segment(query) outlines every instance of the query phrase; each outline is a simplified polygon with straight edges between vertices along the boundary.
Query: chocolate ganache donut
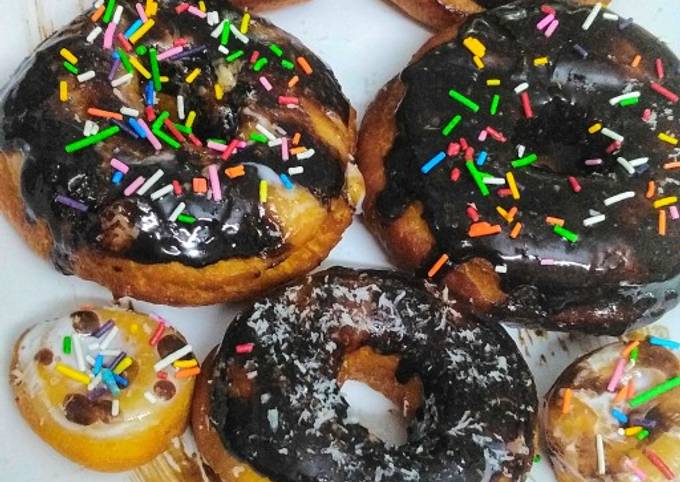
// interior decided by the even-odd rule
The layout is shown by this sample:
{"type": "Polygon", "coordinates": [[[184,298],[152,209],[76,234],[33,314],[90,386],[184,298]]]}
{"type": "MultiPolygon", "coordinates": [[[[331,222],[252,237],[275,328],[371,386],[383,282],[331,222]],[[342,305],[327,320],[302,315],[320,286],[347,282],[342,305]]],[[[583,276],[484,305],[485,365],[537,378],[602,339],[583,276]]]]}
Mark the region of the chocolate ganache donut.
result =
{"type": "Polygon", "coordinates": [[[367,115],[359,138],[358,159],[367,184],[366,219],[398,264],[444,282],[460,298],[490,318],[552,329],[614,334],[653,321],[677,303],[680,267],[677,197],[680,183],[678,128],[680,82],[677,57],[647,31],[599,6],[583,7],[570,3],[521,1],[473,16],[463,25],[439,33],[416,56],[411,65],[383,89],[367,115]]]}
{"type": "Polygon", "coordinates": [[[95,3],[95,8],[49,38],[24,62],[0,97],[0,208],[38,253],[51,257],[59,270],[104,284],[117,296],[129,295],[150,301],[178,305],[199,305],[249,297],[310,270],[324,259],[351,221],[354,203],[362,196],[363,182],[352,160],[355,140],[355,114],[330,69],[298,41],[281,30],[222,1],[212,0],[202,3],[171,1],[150,4],[149,8],[136,7],[134,1],[95,3]]]}
{"type": "Polygon", "coordinates": [[[537,399],[531,374],[511,338],[498,325],[480,325],[457,312],[430,284],[399,273],[331,268],[255,303],[232,322],[220,347],[211,354],[198,381],[192,412],[192,425],[202,457],[223,480],[322,481],[454,481],[524,480],[533,460],[537,399]],[[384,406],[389,416],[403,424],[400,428],[375,421],[384,419],[375,406],[384,406]]]}

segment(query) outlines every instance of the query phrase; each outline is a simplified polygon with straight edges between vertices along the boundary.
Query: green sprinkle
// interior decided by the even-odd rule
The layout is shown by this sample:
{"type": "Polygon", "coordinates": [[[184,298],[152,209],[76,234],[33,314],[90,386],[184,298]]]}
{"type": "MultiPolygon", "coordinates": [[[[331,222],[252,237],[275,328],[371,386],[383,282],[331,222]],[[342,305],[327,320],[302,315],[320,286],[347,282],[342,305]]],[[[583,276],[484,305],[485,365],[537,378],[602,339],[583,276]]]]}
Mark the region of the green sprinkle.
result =
{"type": "Polygon", "coordinates": [[[631,98],[625,99],[619,102],[619,106],[623,107],[635,105],[639,103],[639,97],[633,97],[635,98],[631,98]]]}
{"type": "Polygon", "coordinates": [[[637,440],[641,441],[647,438],[650,434],[649,430],[645,429],[644,429],[639,433],[636,435],[637,440]]]}
{"type": "Polygon", "coordinates": [[[189,128],[182,124],[176,123],[174,123],[175,128],[181,133],[189,135],[193,133],[193,129],[189,128]]]}
{"type": "Polygon", "coordinates": [[[226,45],[228,44],[230,37],[231,28],[231,24],[230,20],[225,20],[223,28],[221,34],[220,41],[221,45],[227,46],[226,45]]]}
{"type": "Polygon", "coordinates": [[[109,0],[104,14],[102,18],[103,22],[108,24],[112,20],[116,5],[116,0],[109,0]]]}
{"type": "Polygon", "coordinates": [[[209,138],[205,140],[212,142],[224,145],[228,144],[227,143],[224,139],[213,138],[209,138]]]}
{"type": "Polygon", "coordinates": [[[462,120],[462,116],[460,115],[455,115],[442,130],[442,134],[445,136],[448,136],[460,122],[462,120]]]}
{"type": "Polygon", "coordinates": [[[160,139],[167,143],[171,147],[176,150],[180,149],[181,145],[181,144],[171,137],[166,134],[162,130],[158,129],[159,130],[153,130],[153,133],[160,139]]]}
{"type": "Polygon", "coordinates": [[[157,49],[152,47],[149,51],[150,60],[150,64],[152,72],[155,93],[161,92],[162,88],[162,85],[160,77],[160,71],[157,56],[157,49]]]}
{"type": "Polygon", "coordinates": [[[496,94],[495,93],[490,107],[490,114],[492,115],[496,115],[497,113],[500,100],[500,95],[496,94]]]}
{"type": "Polygon", "coordinates": [[[533,462],[536,463],[540,463],[542,459],[541,455],[539,454],[535,454],[534,459],[533,457],[533,462]]]}
{"type": "Polygon", "coordinates": [[[466,161],[466,166],[472,176],[480,191],[483,196],[488,196],[490,193],[488,186],[483,182],[483,179],[490,176],[490,174],[478,170],[473,161],[466,161]]]}
{"type": "Polygon", "coordinates": [[[120,132],[120,128],[118,126],[114,125],[92,136],[83,138],[64,147],[67,153],[72,153],[78,151],[82,149],[98,143],[110,137],[114,136],[120,132]]]}
{"type": "Polygon", "coordinates": [[[260,72],[268,63],[268,59],[263,57],[263,58],[258,59],[256,63],[253,66],[253,70],[256,72],[260,72]]]}
{"type": "Polygon", "coordinates": [[[137,54],[137,55],[141,56],[145,56],[149,49],[144,45],[140,45],[136,47],[135,51],[137,54]]]}
{"type": "Polygon", "coordinates": [[[639,347],[635,347],[631,352],[630,356],[630,360],[635,361],[637,361],[639,354],[639,347]]]}
{"type": "Polygon", "coordinates": [[[452,89],[449,92],[450,97],[462,104],[474,112],[478,112],[480,108],[478,104],[474,102],[470,99],[457,91],[452,89]]]}
{"type": "Polygon", "coordinates": [[[268,138],[264,135],[263,134],[258,132],[251,133],[250,140],[257,142],[266,144],[267,142],[268,144],[268,138]]]}
{"type": "Polygon", "coordinates": [[[281,66],[287,70],[292,70],[295,68],[295,64],[289,60],[285,59],[281,61],[281,66]]]}
{"type": "Polygon", "coordinates": [[[243,56],[246,53],[242,50],[239,50],[235,52],[226,57],[226,59],[228,62],[232,62],[243,56]]]}
{"type": "Polygon", "coordinates": [[[129,60],[129,58],[126,52],[119,48],[118,47],[117,52],[118,54],[123,66],[128,73],[133,73],[134,69],[129,60]]]}
{"type": "Polygon", "coordinates": [[[514,161],[513,160],[511,164],[513,168],[519,168],[527,166],[536,162],[538,158],[536,154],[530,154],[514,161]]]}
{"type": "Polygon", "coordinates": [[[271,44],[270,46],[270,50],[277,56],[280,57],[283,55],[283,51],[279,46],[275,44],[271,44]]]}
{"type": "Polygon", "coordinates": [[[78,75],[79,71],[79,69],[74,65],[67,61],[64,61],[63,65],[66,70],[75,75],[78,75]]]}
{"type": "Polygon", "coordinates": [[[635,408],[646,403],[655,398],[663,394],[680,386],[680,376],[676,376],[653,388],[642,393],[629,401],[630,408],[635,408]]]}
{"type": "Polygon", "coordinates": [[[162,125],[164,124],[165,120],[169,118],[170,116],[169,112],[165,111],[163,111],[156,119],[153,123],[152,126],[152,131],[155,131],[161,129],[162,125]]]}
{"type": "Polygon", "coordinates": [[[181,214],[177,217],[177,221],[188,224],[193,224],[196,222],[196,218],[193,216],[185,214],[181,214]]]}
{"type": "Polygon", "coordinates": [[[563,227],[558,225],[554,225],[553,229],[554,233],[573,243],[577,242],[579,238],[578,234],[575,233],[563,227]]]}
{"type": "Polygon", "coordinates": [[[66,354],[71,354],[72,348],[72,340],[70,336],[64,336],[63,341],[63,353],[66,354]]]}

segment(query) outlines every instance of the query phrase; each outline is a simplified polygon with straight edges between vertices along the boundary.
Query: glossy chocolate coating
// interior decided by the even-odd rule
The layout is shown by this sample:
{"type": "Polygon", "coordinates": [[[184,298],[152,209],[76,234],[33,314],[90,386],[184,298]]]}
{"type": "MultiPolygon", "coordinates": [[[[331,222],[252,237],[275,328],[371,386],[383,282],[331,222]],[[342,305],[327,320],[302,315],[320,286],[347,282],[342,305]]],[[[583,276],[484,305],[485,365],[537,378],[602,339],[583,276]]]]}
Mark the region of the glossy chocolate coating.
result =
{"type": "MultiPolygon", "coordinates": [[[[299,96],[314,100],[348,124],[351,109],[330,69],[295,39],[260,18],[252,19],[247,46],[232,34],[228,44],[230,51],[244,50],[243,60],[238,60],[235,87],[217,102],[214,91],[219,66],[228,64],[217,49],[220,42],[209,35],[215,27],[194,15],[174,11],[180,1],[161,2],[155,25],[137,44],[164,50],[180,37],[188,40],[187,50],[202,46],[192,55],[160,61],[160,72],[171,80],[163,85],[156,112],[173,111],[177,95],[184,95],[187,113],[195,109],[197,116],[193,133],[202,141],[213,138],[228,142],[237,135],[242,122],[257,122],[245,111],[254,110],[285,130],[289,137],[300,131],[304,145],[317,151],[311,159],[282,162],[279,148],[252,143],[224,163],[217,152],[197,147],[187,140],[177,152],[166,145],[157,153],[150,143],[124,132],[96,146],[69,155],[63,147],[81,137],[88,106],[117,112],[125,104],[115,95],[108,78],[112,63],[112,51],[102,48],[103,33],[91,46],[85,39],[94,26],[86,14],[49,38],[24,62],[2,94],[0,102],[0,143],[5,151],[18,150],[24,154],[21,183],[28,219],[46,221],[54,238],[54,262],[68,273],[70,253],[82,247],[107,251],[102,242],[102,220],[115,217],[137,237],[123,242],[116,254],[143,263],[179,262],[197,268],[230,258],[276,255],[285,250],[286,240],[279,223],[259,204],[259,184],[264,172],[280,184],[277,175],[299,165],[305,171],[292,179],[295,184],[311,191],[322,203],[343,195],[344,165],[338,153],[324,144],[309,127],[307,115],[278,105],[278,95],[299,96]],[[207,177],[207,165],[218,163],[223,201],[192,191],[192,178],[207,177]],[[166,174],[146,195],[126,197],[122,191],[139,176],[149,177],[160,167],[166,174]],[[96,71],[96,78],[80,85],[64,68],[60,49],[67,48],[79,59],[79,72],[96,71]],[[315,71],[307,77],[297,65],[293,70],[284,69],[270,47],[275,42],[283,51],[283,58],[293,61],[303,55],[315,71]],[[170,194],[154,202],[149,194],[176,179],[184,186],[182,195],[170,194]],[[119,185],[112,184],[112,156],[132,167],[119,185]],[[185,212],[198,219],[193,225],[167,220],[180,202],[187,203],[185,212]],[[89,206],[86,214],[53,201],[61,193],[89,206]],[[255,72],[248,60],[257,49],[270,63],[262,72],[255,72]],[[236,179],[228,179],[223,169],[244,162],[246,175],[236,179]],[[72,100],[59,103],[59,80],[69,80],[72,100]],[[197,66],[203,73],[190,85],[184,79],[197,66]],[[275,89],[266,93],[258,78],[265,74],[275,89]],[[301,79],[296,87],[288,88],[288,80],[297,73],[301,79]],[[70,104],[75,96],[81,105],[77,116],[70,104]]],[[[242,13],[224,1],[208,0],[207,7],[240,26],[242,13]]],[[[118,31],[124,31],[138,17],[132,0],[124,2],[125,10],[118,31]]],[[[139,55],[140,61],[149,69],[149,55],[139,55]]],[[[139,100],[147,81],[140,77],[139,100]]],[[[116,79],[127,72],[120,66],[115,75],[116,79]]],[[[96,119],[102,129],[109,126],[101,119],[96,119]]]]}
{"type": "Polygon", "coordinates": [[[469,481],[495,480],[502,474],[509,480],[523,480],[531,465],[537,401],[532,375],[512,339],[496,324],[483,325],[462,316],[440,298],[433,285],[397,273],[331,268],[255,303],[230,324],[216,359],[212,383],[210,418],[226,449],[264,475],[277,482],[308,481],[469,481]],[[410,425],[407,444],[394,448],[370,436],[362,426],[345,422],[347,410],[336,378],[345,353],[359,347],[344,341],[355,338],[378,353],[399,356],[396,378],[404,383],[416,375],[424,386],[424,404],[410,425]],[[249,396],[235,395],[230,376],[234,369],[253,374],[249,396]],[[252,353],[236,354],[236,346],[254,343],[252,353]],[[271,410],[276,410],[276,429],[272,426],[271,410]]]}
{"type": "Polygon", "coordinates": [[[679,93],[678,59],[666,46],[636,24],[620,29],[619,22],[598,17],[588,32],[581,28],[591,8],[550,1],[561,24],[550,39],[535,27],[545,15],[536,1],[521,1],[473,16],[463,25],[456,39],[432,50],[401,73],[407,92],[396,114],[398,134],[385,165],[387,183],[377,202],[378,213],[386,223],[402,214],[407,206],[416,201],[423,204],[425,217],[437,243],[423,269],[427,269],[444,252],[456,263],[482,256],[495,265],[507,265],[507,274],[501,274],[501,287],[508,295],[508,301],[492,313],[496,318],[560,329],[574,329],[603,333],[619,333],[634,324],[649,323],[676,304],[680,279],[679,223],[669,220],[667,236],[657,235],[658,213],[645,196],[648,180],[656,181],[660,197],[679,194],[680,170],[665,170],[662,165],[677,159],[679,150],[657,138],[658,133],[680,134],[677,121],[680,108],[650,89],[653,80],[679,93]],[[462,155],[448,158],[425,176],[420,169],[433,156],[464,136],[477,153],[486,149],[489,158],[479,169],[500,178],[512,170],[522,193],[519,201],[496,195],[496,186],[489,186],[491,194],[484,198],[466,168],[462,155]],[[465,214],[469,203],[475,203],[482,221],[503,225],[504,232],[495,236],[469,238],[470,219],[465,214]],[[485,68],[478,71],[462,41],[472,35],[486,44],[485,68]],[[516,220],[525,226],[517,240],[508,237],[512,227],[495,212],[498,205],[508,210],[515,205],[520,209],[516,220]],[[588,128],[597,122],[626,137],[620,149],[608,155],[606,151],[613,139],[599,133],[589,135],[588,128]],[[546,215],[565,219],[565,227],[579,234],[579,241],[573,244],[556,235],[545,221],[546,215]],[[627,107],[611,106],[608,100],[623,93],[641,90],[640,104],[627,107]],[[537,153],[538,163],[514,170],[510,162],[518,158],[516,145],[526,145],[526,154],[537,153]],[[535,117],[527,120],[515,87],[526,81],[535,117]],[[649,156],[649,162],[631,175],[617,162],[618,156],[629,160],[649,156]],[[481,106],[476,114],[448,96],[450,88],[462,93],[481,106]],[[635,191],[635,198],[607,207],[602,201],[623,191],[635,191]],[[485,142],[478,141],[479,133],[489,125],[509,139],[501,143],[489,136],[485,142]],[[585,228],[582,221],[591,216],[590,209],[606,214],[606,222],[585,228]],[[442,129],[456,113],[463,119],[448,137],[442,136],[442,129]],[[657,77],[654,61],[662,58],[667,74],[662,82],[657,77]],[[494,93],[501,97],[498,115],[489,114],[494,93]],[[575,194],[567,176],[575,176],[583,189],[575,194]],[[461,170],[461,179],[454,183],[449,177],[454,166],[461,170]],[[589,167],[584,162],[595,157],[605,160],[601,166],[589,167]],[[501,87],[486,87],[486,79],[501,79],[501,87]],[[651,122],[640,120],[646,108],[653,110],[651,122]],[[638,69],[629,66],[637,53],[643,59],[638,69]],[[546,56],[550,64],[534,66],[534,59],[546,56]],[[589,53],[586,59],[573,47],[577,44],[589,53]]]}

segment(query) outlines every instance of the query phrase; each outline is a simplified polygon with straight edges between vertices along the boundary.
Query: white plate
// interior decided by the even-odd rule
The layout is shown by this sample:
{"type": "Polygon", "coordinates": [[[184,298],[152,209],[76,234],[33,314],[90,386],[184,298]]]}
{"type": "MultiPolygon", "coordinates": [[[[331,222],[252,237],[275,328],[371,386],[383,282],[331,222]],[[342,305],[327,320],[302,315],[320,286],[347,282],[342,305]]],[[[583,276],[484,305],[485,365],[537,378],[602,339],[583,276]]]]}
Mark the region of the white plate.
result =
{"type": "MultiPolygon", "coordinates": [[[[9,357],[14,340],[31,324],[58,313],[67,313],[86,302],[107,303],[111,301],[110,294],[100,286],[72,277],[64,277],[32,253],[4,220],[0,218],[0,284],[2,288],[2,319],[0,323],[0,346],[5,354],[0,357],[0,412],[2,416],[0,435],[0,480],[11,482],[37,481],[64,482],[130,481],[130,474],[99,474],[80,467],[59,456],[31,432],[16,410],[7,379],[9,357]]],[[[429,37],[429,33],[380,0],[315,0],[309,3],[291,7],[266,15],[277,24],[297,36],[332,66],[354,106],[362,114],[380,87],[404,67],[413,53],[429,37]]],[[[19,63],[40,40],[90,5],[88,0],[36,0],[32,1],[0,0],[0,33],[0,83],[4,83],[19,63]]],[[[605,342],[596,338],[552,334],[541,336],[529,331],[511,330],[534,371],[542,395],[562,369],[581,353],[605,342]]],[[[234,305],[189,309],[180,309],[135,302],[137,309],[158,313],[175,323],[203,356],[223,335],[226,325],[238,308],[234,305]]],[[[662,38],[672,47],[680,47],[680,31],[672,20],[678,18],[678,0],[645,0],[643,9],[636,0],[613,0],[613,10],[632,17],[662,38]]],[[[324,265],[329,266],[336,264],[371,267],[389,267],[389,261],[358,219],[324,265]]],[[[545,460],[535,466],[531,476],[535,481],[550,482],[555,479],[545,460]]],[[[669,327],[672,336],[680,339],[680,327],[672,325],[680,310],[674,310],[658,323],[669,327]]]]}

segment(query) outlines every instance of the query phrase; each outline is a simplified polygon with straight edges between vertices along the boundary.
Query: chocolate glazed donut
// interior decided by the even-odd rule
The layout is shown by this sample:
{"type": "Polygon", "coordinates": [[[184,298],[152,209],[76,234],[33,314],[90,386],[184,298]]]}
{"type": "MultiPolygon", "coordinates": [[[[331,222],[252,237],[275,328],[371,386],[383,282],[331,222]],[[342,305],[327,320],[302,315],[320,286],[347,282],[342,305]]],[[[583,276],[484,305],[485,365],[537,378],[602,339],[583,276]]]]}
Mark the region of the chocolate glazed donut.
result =
{"type": "Polygon", "coordinates": [[[166,0],[147,13],[128,0],[85,14],[44,42],[22,65],[0,97],[0,165],[1,181],[0,208],[37,251],[51,257],[60,270],[102,283],[119,296],[127,295],[167,304],[198,305],[248,297],[312,269],[327,255],[351,220],[353,205],[364,187],[352,160],[355,135],[355,115],[330,69],[297,40],[263,20],[243,13],[224,1],[209,0],[206,13],[192,3],[166,0]]]}
{"type": "Polygon", "coordinates": [[[227,482],[241,475],[249,480],[296,481],[458,481],[523,480],[532,463],[537,402],[532,376],[511,338],[497,325],[481,325],[456,312],[430,284],[396,273],[335,268],[312,276],[254,304],[232,322],[220,347],[209,359],[195,394],[192,423],[200,450],[209,465],[227,482]],[[340,387],[349,380],[361,382],[387,397],[409,422],[407,440],[397,447],[379,440],[363,426],[353,423],[340,387]]]}
{"type": "Polygon", "coordinates": [[[680,282],[680,223],[674,222],[680,176],[677,144],[680,82],[677,58],[664,44],[638,26],[603,9],[578,7],[571,3],[522,1],[471,17],[460,29],[452,28],[431,39],[404,72],[384,88],[366,116],[360,137],[358,158],[367,183],[366,218],[399,265],[442,280],[460,298],[491,319],[555,329],[615,334],[653,321],[676,304],[680,282]]]}

